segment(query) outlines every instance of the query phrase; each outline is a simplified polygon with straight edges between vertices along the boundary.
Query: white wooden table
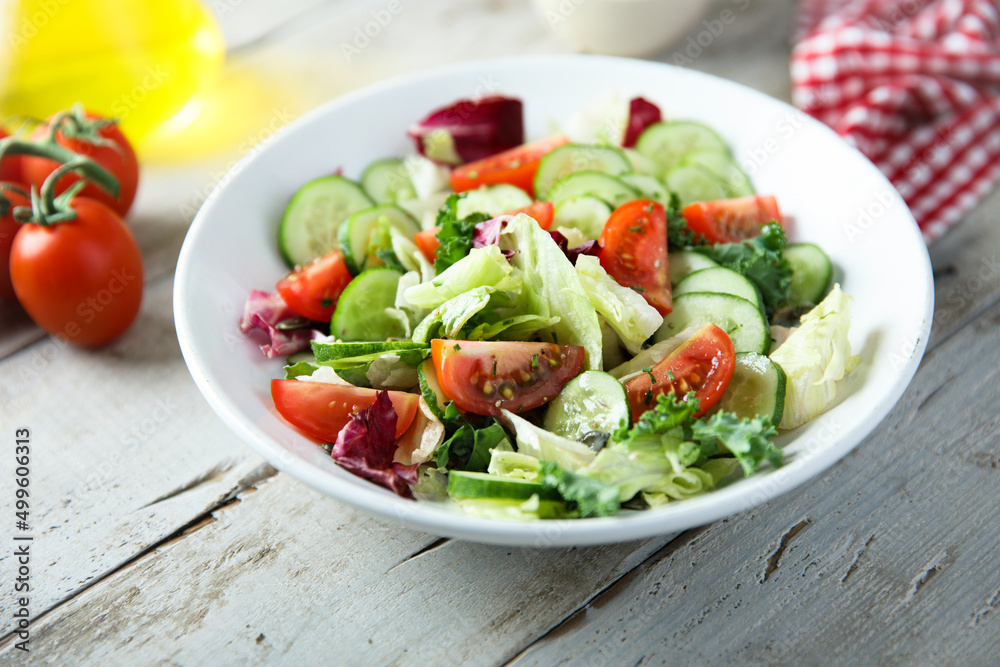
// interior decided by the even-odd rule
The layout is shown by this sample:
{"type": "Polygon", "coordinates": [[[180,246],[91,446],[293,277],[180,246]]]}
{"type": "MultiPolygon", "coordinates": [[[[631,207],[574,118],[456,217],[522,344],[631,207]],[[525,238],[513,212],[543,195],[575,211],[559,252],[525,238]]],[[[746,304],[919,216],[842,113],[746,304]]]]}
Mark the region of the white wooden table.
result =
{"type": "MultiPolygon", "coordinates": [[[[172,270],[194,208],[226,165],[214,163],[184,168],[148,168],[131,222],[144,252],[148,280],[142,314],[125,338],[95,353],[66,347],[40,333],[15,308],[3,308],[0,336],[0,475],[6,537],[0,550],[0,664],[229,664],[272,662],[287,664],[698,664],[996,664],[1000,656],[1000,522],[1000,415],[1000,192],[996,192],[932,249],[938,305],[926,356],[909,390],[884,422],[852,454],[807,485],[758,508],[686,533],[613,546],[548,550],[493,547],[442,539],[390,525],[335,502],[272,470],[238,441],[211,412],[189,377],[177,346],[171,311],[172,270]],[[14,648],[13,441],[18,427],[31,428],[32,542],[29,654],[14,648]]],[[[240,61],[307,79],[315,102],[391,74],[472,58],[563,50],[523,0],[400,0],[404,10],[348,64],[339,48],[384,2],[228,0],[215,3],[240,61]]],[[[791,0],[756,0],[692,65],[787,99],[791,0]]],[[[716,0],[709,18],[734,3],[716,0]]]]}

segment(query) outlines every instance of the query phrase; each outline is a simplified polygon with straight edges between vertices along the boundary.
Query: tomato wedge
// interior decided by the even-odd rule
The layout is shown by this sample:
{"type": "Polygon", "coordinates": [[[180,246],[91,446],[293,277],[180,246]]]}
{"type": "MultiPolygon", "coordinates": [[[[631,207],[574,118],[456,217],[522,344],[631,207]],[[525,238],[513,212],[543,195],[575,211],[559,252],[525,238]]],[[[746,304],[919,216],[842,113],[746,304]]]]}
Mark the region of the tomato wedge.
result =
{"type": "Polygon", "coordinates": [[[775,221],[783,225],[783,220],[775,196],[751,196],[740,198],[691,203],[682,210],[682,214],[691,230],[702,235],[711,243],[734,243],[758,236],[762,225],[775,221]]]}
{"type": "MultiPolygon", "coordinates": [[[[335,442],[340,431],[349,421],[351,415],[372,405],[376,399],[377,391],[373,389],[308,381],[273,379],[271,383],[271,393],[276,409],[284,419],[305,433],[324,442],[335,442]]],[[[419,397],[415,394],[389,390],[389,396],[397,415],[396,438],[401,437],[413,422],[418,411],[419,397]]]]}
{"type": "Polygon", "coordinates": [[[504,183],[518,186],[533,196],[533,181],[541,158],[556,148],[569,142],[566,136],[557,136],[511,149],[490,157],[460,166],[453,170],[450,177],[452,189],[457,193],[475,189],[483,185],[490,185],[504,183]]]}
{"type": "Polygon", "coordinates": [[[663,205],[649,200],[640,199],[629,202],[616,209],[605,224],[600,240],[603,247],[599,257],[601,265],[619,284],[635,289],[663,316],[672,311],[672,298],[669,281],[666,230],[666,214],[663,205]]]}
{"type": "MultiPolygon", "coordinates": [[[[527,206],[507,213],[513,215],[524,213],[536,220],[542,229],[548,230],[552,223],[554,215],[554,205],[550,202],[537,201],[527,206]]],[[[432,263],[436,260],[436,251],[440,243],[436,236],[440,228],[436,226],[417,233],[414,237],[415,244],[425,257],[432,263]]]]}
{"type": "Polygon", "coordinates": [[[338,299],[352,278],[342,253],[338,250],[298,268],[277,283],[276,288],[289,307],[296,313],[311,320],[327,322],[331,319],[338,299]]]}
{"type": "Polygon", "coordinates": [[[543,230],[548,230],[551,226],[554,216],[554,206],[552,202],[546,201],[537,201],[527,206],[510,212],[511,216],[519,213],[523,213],[535,219],[543,230]]]}
{"type": "Polygon", "coordinates": [[[462,410],[481,415],[500,416],[502,409],[518,412],[538,407],[553,399],[567,382],[580,373],[585,357],[584,347],[569,345],[556,345],[552,343],[463,341],[436,339],[431,342],[432,358],[438,381],[447,398],[462,410]]]}
{"type": "Polygon", "coordinates": [[[735,354],[733,345],[727,334],[713,323],[705,325],[679,347],[648,371],[627,382],[625,386],[634,421],[643,413],[656,405],[656,397],[670,390],[679,398],[683,398],[690,391],[694,391],[699,403],[699,410],[694,416],[700,416],[716,404],[731,381],[735,367],[735,354]]]}

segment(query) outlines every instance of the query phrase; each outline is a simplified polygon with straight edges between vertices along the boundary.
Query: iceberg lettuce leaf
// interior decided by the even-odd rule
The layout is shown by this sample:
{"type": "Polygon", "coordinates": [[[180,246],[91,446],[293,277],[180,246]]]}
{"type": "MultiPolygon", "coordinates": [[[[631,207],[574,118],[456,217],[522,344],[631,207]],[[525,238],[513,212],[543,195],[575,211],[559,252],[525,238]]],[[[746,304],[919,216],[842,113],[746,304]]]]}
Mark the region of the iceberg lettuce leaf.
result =
{"type": "Polygon", "coordinates": [[[610,277],[597,258],[589,255],[580,255],[576,261],[576,271],[587,296],[598,313],[603,316],[631,354],[636,355],[640,351],[643,343],[658,330],[664,319],[640,294],[629,288],[624,287],[610,277]]]}

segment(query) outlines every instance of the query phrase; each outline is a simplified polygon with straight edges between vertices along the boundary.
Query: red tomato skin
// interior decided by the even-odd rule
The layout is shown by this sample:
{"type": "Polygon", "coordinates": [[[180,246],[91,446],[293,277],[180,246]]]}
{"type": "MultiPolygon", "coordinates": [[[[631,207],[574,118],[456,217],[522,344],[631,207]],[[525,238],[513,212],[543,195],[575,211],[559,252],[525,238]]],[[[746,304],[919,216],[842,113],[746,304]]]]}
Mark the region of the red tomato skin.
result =
{"type": "Polygon", "coordinates": [[[523,145],[484,159],[463,165],[453,170],[450,177],[452,189],[457,193],[475,189],[483,185],[491,185],[503,183],[514,185],[526,191],[529,195],[534,196],[533,183],[541,158],[556,148],[569,142],[568,137],[559,136],[532,143],[523,145]]]}
{"type": "Polygon", "coordinates": [[[775,197],[755,195],[741,198],[691,203],[681,211],[692,232],[703,235],[709,243],[737,243],[759,235],[761,226],[774,220],[779,224],[783,224],[783,219],[775,197]]]}
{"type": "Polygon", "coordinates": [[[11,252],[10,271],[14,290],[22,306],[41,328],[74,344],[86,347],[100,346],[113,340],[125,332],[138,314],[143,292],[143,272],[141,254],[132,234],[118,215],[102,203],[78,196],[70,202],[70,207],[78,213],[76,219],[47,226],[25,223],[16,235],[11,252]]]}
{"type": "Polygon", "coordinates": [[[431,353],[438,381],[447,398],[453,401],[459,409],[476,414],[498,417],[504,409],[517,413],[544,405],[558,394],[566,383],[580,373],[585,357],[585,350],[580,346],[545,343],[463,341],[435,339],[431,343],[431,353]],[[539,355],[537,367],[532,368],[532,355],[539,355]]]}
{"type": "MultiPolygon", "coordinates": [[[[18,155],[9,155],[4,157],[0,166],[0,181],[11,183],[20,183],[24,182],[22,170],[22,156],[18,155]]],[[[0,140],[6,138],[11,135],[0,128],[0,140]]]]}
{"type": "MultiPolygon", "coordinates": [[[[76,139],[67,139],[57,130],[56,139],[58,144],[92,159],[112,174],[119,182],[119,196],[117,200],[96,185],[88,184],[78,195],[102,202],[124,218],[133,203],[138,185],[138,163],[135,151],[115,123],[99,129],[98,134],[103,138],[115,142],[120,150],[107,146],[99,146],[76,139]]],[[[25,181],[36,187],[40,188],[46,177],[59,166],[56,161],[34,156],[22,156],[21,167],[25,181]]],[[[80,179],[77,174],[71,173],[62,177],[56,185],[56,195],[62,192],[80,179]]],[[[31,139],[36,141],[47,135],[48,127],[42,124],[31,134],[31,139]]],[[[87,119],[100,118],[88,114],[87,119]]]]}
{"type": "Polygon", "coordinates": [[[299,315],[315,321],[329,322],[340,296],[352,278],[342,253],[338,250],[331,253],[295,270],[277,283],[276,288],[288,306],[299,315]]]}
{"type": "Polygon", "coordinates": [[[554,206],[552,202],[546,201],[538,201],[509,213],[514,216],[519,213],[523,213],[536,220],[536,221],[543,230],[549,230],[554,218],[554,206]]]}
{"type": "Polygon", "coordinates": [[[714,324],[706,324],[667,357],[651,368],[649,373],[644,373],[627,382],[625,386],[634,421],[638,421],[642,414],[656,405],[656,397],[671,390],[678,398],[682,398],[693,389],[699,401],[699,409],[694,416],[701,416],[718,402],[731,381],[735,368],[735,353],[733,345],[727,334],[714,324]]]}
{"type": "MultiPolygon", "coordinates": [[[[21,226],[13,217],[13,208],[21,206],[31,206],[28,198],[7,190],[0,195],[8,201],[10,206],[7,215],[0,217],[0,299],[7,300],[15,300],[16,297],[10,275],[10,258],[11,250],[15,237],[21,226]]],[[[9,182],[3,184],[12,185],[26,191],[28,190],[27,186],[9,182]]]]}
{"type": "MultiPolygon", "coordinates": [[[[373,389],[299,380],[271,379],[271,393],[276,409],[285,420],[306,434],[322,442],[335,442],[340,431],[350,420],[351,415],[372,405],[378,392],[373,389]]],[[[396,439],[400,438],[412,424],[419,408],[419,396],[405,392],[389,391],[389,397],[397,414],[396,439]]]]}
{"type": "Polygon", "coordinates": [[[632,288],[638,287],[646,301],[662,315],[668,315],[672,309],[672,297],[669,280],[666,228],[666,214],[663,205],[649,200],[635,200],[622,205],[614,211],[606,223],[599,242],[603,247],[599,256],[602,267],[621,285],[632,288]]]}
{"type": "Polygon", "coordinates": [[[436,259],[436,249],[440,246],[440,242],[436,236],[440,228],[436,226],[417,233],[414,237],[414,241],[418,248],[429,262],[433,264],[436,259]]]}

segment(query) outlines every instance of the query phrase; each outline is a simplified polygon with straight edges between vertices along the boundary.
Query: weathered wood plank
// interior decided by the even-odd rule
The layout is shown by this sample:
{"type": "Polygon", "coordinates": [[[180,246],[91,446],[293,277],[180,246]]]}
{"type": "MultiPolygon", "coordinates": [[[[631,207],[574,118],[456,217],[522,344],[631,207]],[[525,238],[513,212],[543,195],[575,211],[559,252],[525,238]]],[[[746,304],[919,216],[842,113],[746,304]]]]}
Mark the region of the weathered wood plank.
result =
{"type": "Polygon", "coordinates": [[[865,443],[824,475],[766,505],[684,536],[642,565],[553,632],[526,650],[514,664],[552,665],[569,655],[575,664],[644,664],[701,662],[747,664],[990,664],[1000,653],[1000,633],[996,609],[1000,595],[1000,576],[990,556],[1000,550],[1000,532],[993,527],[1000,503],[995,492],[1000,461],[1000,354],[1000,306],[995,306],[929,353],[904,399],[865,443]]]}
{"type": "MultiPolygon", "coordinates": [[[[183,364],[173,328],[170,279],[151,286],[136,324],[120,341],[98,351],[82,351],[50,339],[0,361],[0,400],[4,432],[23,427],[32,429],[32,521],[39,551],[45,555],[34,572],[33,610],[38,613],[123,563],[252,481],[263,463],[237,440],[203,401],[183,364]]],[[[9,628],[10,616],[2,612],[11,601],[9,596],[0,596],[0,636],[9,628]]],[[[0,457],[3,480],[13,479],[13,457],[0,457]]],[[[8,572],[10,550],[0,551],[0,571],[8,572]]]]}
{"type": "MultiPolygon", "coordinates": [[[[669,538],[591,548],[554,550],[494,547],[457,541],[439,541],[374,518],[329,499],[280,474],[216,515],[216,521],[158,550],[63,605],[32,627],[32,650],[54,663],[95,661],[111,656],[117,664],[144,664],[163,659],[177,665],[275,661],[285,664],[497,664],[516,652],[661,547],[669,538]]],[[[0,665],[16,660],[9,643],[0,648],[0,665]]]]}

